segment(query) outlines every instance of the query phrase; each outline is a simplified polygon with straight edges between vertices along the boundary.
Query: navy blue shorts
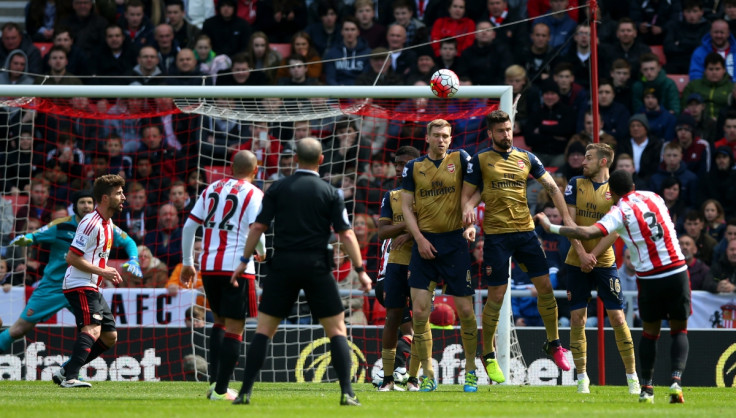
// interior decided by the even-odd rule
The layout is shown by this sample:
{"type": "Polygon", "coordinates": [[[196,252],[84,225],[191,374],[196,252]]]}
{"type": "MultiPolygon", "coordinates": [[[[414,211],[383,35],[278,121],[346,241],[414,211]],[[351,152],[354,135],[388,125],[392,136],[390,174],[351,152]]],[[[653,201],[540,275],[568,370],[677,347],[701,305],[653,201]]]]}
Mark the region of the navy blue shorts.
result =
{"type": "Polygon", "coordinates": [[[383,291],[384,305],[387,309],[396,308],[403,308],[408,306],[410,295],[410,291],[409,284],[407,279],[409,266],[392,263],[388,263],[386,267],[385,276],[383,280],[383,291]]]}
{"type": "Polygon", "coordinates": [[[452,231],[452,232],[436,234],[423,232],[423,234],[436,249],[435,259],[431,260],[423,259],[419,253],[416,242],[412,249],[412,254],[409,266],[409,287],[427,290],[431,289],[431,282],[444,283],[446,294],[456,296],[469,296],[475,294],[472,285],[470,271],[470,256],[467,242],[462,235],[462,230],[452,231]]]}
{"type": "Polygon", "coordinates": [[[510,257],[513,256],[521,269],[528,274],[530,279],[549,274],[549,270],[545,255],[538,237],[534,231],[518,232],[500,234],[485,234],[483,259],[484,263],[483,273],[489,286],[500,286],[508,283],[510,271],[510,257]]]}
{"type": "Polygon", "coordinates": [[[595,267],[590,273],[585,273],[578,267],[567,264],[567,270],[568,283],[567,288],[570,311],[579,309],[586,308],[591,297],[591,291],[596,290],[604,305],[607,310],[622,310],[625,302],[621,293],[621,284],[615,267],[595,267]]]}

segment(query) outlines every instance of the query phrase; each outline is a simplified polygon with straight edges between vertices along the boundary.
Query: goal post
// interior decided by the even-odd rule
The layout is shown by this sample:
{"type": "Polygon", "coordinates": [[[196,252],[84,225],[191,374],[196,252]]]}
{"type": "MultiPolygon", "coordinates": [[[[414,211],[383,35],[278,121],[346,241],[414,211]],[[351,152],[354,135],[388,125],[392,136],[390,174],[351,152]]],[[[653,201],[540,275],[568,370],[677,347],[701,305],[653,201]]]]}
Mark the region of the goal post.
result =
{"type": "MultiPolygon", "coordinates": [[[[486,146],[488,140],[482,119],[493,105],[514,117],[512,86],[462,86],[452,99],[436,99],[428,86],[314,86],[304,87],[270,86],[227,87],[221,86],[68,86],[14,85],[0,89],[0,107],[17,107],[43,114],[59,114],[70,121],[42,127],[52,136],[33,139],[46,142],[39,148],[46,152],[55,146],[51,137],[59,136],[63,126],[83,123],[89,132],[85,149],[97,150],[101,141],[112,131],[124,133],[126,123],[139,130],[145,127],[135,122],[156,119],[158,124],[168,116],[173,133],[163,129],[162,136],[178,137],[181,157],[171,169],[181,178],[195,170],[203,173],[208,181],[226,174],[234,151],[259,138],[254,134],[258,122],[268,122],[263,138],[286,136],[281,148],[263,151],[259,158],[263,165],[263,172],[257,180],[260,186],[267,187],[272,174],[279,172],[281,159],[288,157],[286,150],[297,121],[310,121],[310,133],[320,137],[326,152],[338,153],[341,137],[336,133],[343,117],[357,123],[359,152],[344,155],[345,165],[337,167],[333,164],[326,178],[342,180],[342,187],[351,182],[357,195],[345,198],[357,217],[366,205],[360,181],[372,177],[357,166],[367,170],[378,148],[381,159],[389,164],[388,157],[405,139],[424,144],[421,128],[433,119],[444,118],[454,124],[459,121],[476,120],[472,134],[478,149],[486,146]],[[133,109],[132,100],[171,99],[177,108],[163,110],[154,104],[140,103],[133,109]],[[180,115],[193,115],[197,118],[177,124],[170,121],[180,115]],[[410,105],[402,109],[401,104],[413,100],[425,103],[418,111],[410,105]],[[113,99],[103,105],[92,106],[93,99],[113,99]],[[92,99],[80,108],[74,103],[80,98],[92,99]],[[181,137],[194,137],[194,143],[186,143],[181,137]],[[120,124],[110,124],[109,119],[120,120],[120,124]],[[109,109],[120,107],[116,114],[109,109]],[[179,137],[179,129],[187,132],[179,137]]],[[[505,376],[511,376],[511,360],[521,353],[512,349],[515,343],[509,290],[504,300],[497,338],[498,359],[505,376]]],[[[296,339],[319,339],[316,327],[303,325],[299,320],[308,319],[298,316],[296,324],[284,327],[286,333],[294,333],[296,339]]],[[[290,350],[272,347],[273,368],[289,366],[293,354],[290,350]]],[[[206,357],[205,332],[192,328],[194,352],[206,357]]],[[[160,190],[153,190],[147,185],[149,193],[168,194],[168,186],[159,185],[160,190]]],[[[182,304],[193,301],[196,295],[187,293],[180,298],[182,304]]],[[[84,161],[85,174],[94,169],[94,163],[84,161]]],[[[310,357],[315,363],[323,354],[315,350],[310,357]]],[[[365,299],[371,309],[361,308],[369,317],[373,302],[365,299]]],[[[288,344],[288,336],[282,340],[288,344]]]]}

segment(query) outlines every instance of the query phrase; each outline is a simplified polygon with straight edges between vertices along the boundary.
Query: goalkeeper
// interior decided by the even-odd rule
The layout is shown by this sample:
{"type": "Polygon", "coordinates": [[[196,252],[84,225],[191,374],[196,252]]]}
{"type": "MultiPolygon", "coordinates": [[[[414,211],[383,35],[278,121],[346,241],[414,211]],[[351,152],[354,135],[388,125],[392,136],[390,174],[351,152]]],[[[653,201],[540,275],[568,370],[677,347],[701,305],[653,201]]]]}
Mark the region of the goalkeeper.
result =
{"type": "MultiPolygon", "coordinates": [[[[90,191],[77,191],[72,197],[74,215],[57,219],[36,231],[32,233],[17,236],[10,244],[20,246],[27,246],[37,243],[50,243],[50,251],[49,260],[45,268],[43,277],[29,299],[23,312],[15,323],[0,334],[0,353],[8,352],[13,341],[22,337],[35,327],[37,323],[45,321],[63,308],[71,308],[62,290],[62,282],[68,266],[65,259],[79,224],[83,217],[94,210],[94,201],[90,191]]],[[[114,247],[124,246],[130,260],[122,266],[130,273],[138,277],[142,276],[138,258],[137,244],[128,235],[115,225],[114,229],[113,242],[114,247]]]]}

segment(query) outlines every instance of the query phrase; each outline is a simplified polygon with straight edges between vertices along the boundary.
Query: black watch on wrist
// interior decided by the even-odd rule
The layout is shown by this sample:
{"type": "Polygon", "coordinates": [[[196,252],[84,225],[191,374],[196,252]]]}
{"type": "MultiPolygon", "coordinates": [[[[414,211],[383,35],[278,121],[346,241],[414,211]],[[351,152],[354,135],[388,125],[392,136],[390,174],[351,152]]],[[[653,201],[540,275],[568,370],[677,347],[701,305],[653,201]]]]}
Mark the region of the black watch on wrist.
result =
{"type": "Polygon", "coordinates": [[[356,266],[352,269],[355,269],[353,270],[360,274],[361,273],[365,271],[364,267],[360,266],[356,266]]]}

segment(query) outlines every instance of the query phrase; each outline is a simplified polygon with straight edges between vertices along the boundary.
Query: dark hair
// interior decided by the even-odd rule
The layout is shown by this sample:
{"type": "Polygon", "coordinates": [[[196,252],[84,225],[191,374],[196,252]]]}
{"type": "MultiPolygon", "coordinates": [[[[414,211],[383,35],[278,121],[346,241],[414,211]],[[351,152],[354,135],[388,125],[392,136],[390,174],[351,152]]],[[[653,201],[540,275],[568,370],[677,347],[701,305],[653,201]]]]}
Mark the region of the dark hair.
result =
{"type": "Polygon", "coordinates": [[[349,117],[345,116],[337,120],[335,124],[335,133],[336,133],[341,130],[348,130],[346,129],[351,128],[355,131],[357,131],[356,122],[349,117]]]}
{"type": "Polygon", "coordinates": [[[651,62],[655,62],[659,65],[659,57],[656,55],[652,53],[645,53],[640,55],[640,63],[651,62]]]}
{"type": "Polygon", "coordinates": [[[420,155],[420,151],[416,148],[412,146],[400,146],[396,152],[396,157],[399,157],[404,155],[408,155],[414,159],[419,158],[421,154],[420,155]]]}
{"type": "Polygon", "coordinates": [[[241,63],[246,63],[250,64],[250,56],[246,52],[242,52],[234,55],[231,60],[232,64],[241,63]]]}
{"type": "Polygon", "coordinates": [[[511,120],[509,114],[502,110],[494,110],[486,116],[487,129],[490,129],[497,124],[504,123],[511,120]]]}
{"type": "Polygon", "coordinates": [[[699,220],[705,222],[705,218],[702,212],[697,210],[690,210],[686,213],[685,220],[688,221],[692,221],[699,220]]]}
{"type": "Polygon", "coordinates": [[[66,32],[73,41],[75,39],[75,35],[73,31],[67,26],[59,25],[54,28],[54,34],[53,39],[55,39],[58,35],[66,32]]]}
{"type": "Polygon", "coordinates": [[[59,45],[54,45],[56,46],[51,47],[48,52],[50,58],[50,54],[54,52],[59,51],[63,52],[66,58],[68,59],[68,53],[63,47],[59,45]]]}
{"type": "Polygon", "coordinates": [[[706,67],[710,64],[719,64],[725,68],[725,62],[724,58],[718,53],[716,52],[710,52],[705,58],[705,67],[706,67]]]}
{"type": "Polygon", "coordinates": [[[143,2],[140,0],[128,0],[126,4],[125,5],[125,9],[123,10],[127,11],[129,7],[144,7],[145,9],[143,2]]]}
{"type": "Polygon", "coordinates": [[[295,53],[291,53],[293,54],[289,55],[286,61],[288,62],[293,60],[295,61],[299,61],[303,64],[306,64],[306,59],[303,55],[295,53]]]}
{"type": "Polygon", "coordinates": [[[95,202],[100,203],[104,195],[109,195],[112,191],[118,187],[125,187],[125,180],[121,176],[114,174],[109,174],[97,178],[94,182],[92,192],[95,202]]]}
{"type": "Polygon", "coordinates": [[[681,196],[682,186],[681,182],[677,177],[671,176],[670,177],[666,177],[663,181],[661,186],[661,190],[659,191],[660,195],[663,194],[664,190],[673,187],[674,185],[678,185],[680,189],[680,195],[678,195],[678,201],[681,196]]]}
{"type": "Polygon", "coordinates": [[[628,171],[622,170],[615,170],[611,175],[609,179],[609,187],[612,192],[619,196],[623,196],[633,190],[634,186],[632,175],[628,171]]]}
{"type": "Polygon", "coordinates": [[[329,11],[332,10],[337,14],[340,14],[337,12],[339,12],[338,8],[334,2],[330,0],[324,0],[319,2],[317,6],[319,17],[321,17],[326,16],[329,11]]]}
{"type": "Polygon", "coordinates": [[[568,62],[562,62],[554,66],[553,73],[554,75],[558,75],[560,73],[564,71],[570,71],[574,76],[574,69],[573,65],[568,62]]]}
{"type": "MultiPolygon", "coordinates": [[[[700,8],[702,11],[703,7],[702,2],[701,0],[683,0],[682,5],[682,9],[683,11],[688,10],[695,8],[700,8]]],[[[729,3],[729,0],[725,0],[724,5],[729,3]]],[[[731,2],[732,5],[735,2],[731,2]]]]}
{"type": "Polygon", "coordinates": [[[635,32],[637,29],[637,27],[635,23],[631,18],[627,17],[622,17],[624,18],[619,19],[618,24],[616,28],[617,30],[624,24],[631,24],[634,28],[635,32]]]}
{"type": "Polygon", "coordinates": [[[172,6],[179,6],[183,12],[184,10],[184,4],[183,0],[167,0],[165,4],[165,7],[172,6]]]}
{"type": "Polygon", "coordinates": [[[601,86],[605,85],[609,85],[614,91],[615,94],[615,87],[613,83],[612,79],[608,78],[600,78],[599,81],[598,86],[599,90],[601,86]]]}

